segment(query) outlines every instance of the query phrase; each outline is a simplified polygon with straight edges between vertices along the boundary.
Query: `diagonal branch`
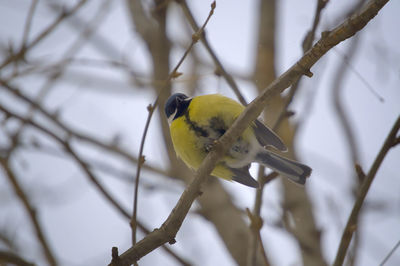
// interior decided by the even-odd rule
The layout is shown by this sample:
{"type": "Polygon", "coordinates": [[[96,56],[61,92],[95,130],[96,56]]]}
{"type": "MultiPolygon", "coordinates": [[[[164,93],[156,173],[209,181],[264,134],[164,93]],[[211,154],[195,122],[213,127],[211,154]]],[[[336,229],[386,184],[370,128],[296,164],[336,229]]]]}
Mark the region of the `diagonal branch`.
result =
{"type": "Polygon", "coordinates": [[[43,230],[40,222],[37,217],[37,213],[33,205],[32,206],[28,197],[21,185],[10,166],[10,157],[4,158],[0,158],[0,163],[4,170],[9,181],[13,188],[15,193],[21,201],[23,205],[25,210],[29,217],[35,232],[38,240],[42,248],[45,257],[49,265],[54,266],[58,264],[56,259],[43,230]]]}
{"type": "MultiPolygon", "coordinates": [[[[321,13],[328,3],[329,0],[318,0],[317,3],[314,17],[311,29],[307,33],[303,41],[302,47],[304,53],[308,51],[312,46],[316,33],[316,31],[320,21],[321,13]]],[[[273,126],[273,130],[277,130],[284,119],[288,114],[288,108],[290,104],[291,104],[298,89],[300,87],[301,79],[299,78],[291,87],[285,103],[282,110],[273,126]]]]}
{"type": "Polygon", "coordinates": [[[148,111],[149,111],[144,130],[140,146],[138,158],[139,158],[139,162],[137,168],[135,181],[135,185],[133,207],[133,213],[131,221],[132,231],[132,243],[135,244],[136,242],[136,226],[137,212],[138,192],[140,176],[141,168],[145,161],[143,154],[144,146],[147,134],[152,116],[160,100],[160,95],[163,90],[167,87],[172,79],[180,75],[178,72],[179,67],[180,67],[193,47],[198,41],[205,28],[214,12],[216,6],[215,1],[211,5],[211,9],[208,16],[200,29],[192,35],[192,41],[175,67],[168,76],[164,83],[165,85],[161,87],[157,95],[158,95],[156,99],[153,104],[148,106],[148,111]]]}
{"type": "Polygon", "coordinates": [[[69,10],[63,10],[63,11],[52,24],[51,24],[36,37],[33,41],[28,44],[24,44],[18,52],[14,54],[12,54],[1,63],[0,68],[0,70],[12,62],[15,61],[23,59],[29,50],[36,46],[39,43],[47,36],[57,28],[61,22],[62,22],[67,18],[72,15],[76,12],[85,4],[87,0],[81,0],[74,6],[69,10]]]}
{"type": "Polygon", "coordinates": [[[384,159],[389,150],[393,147],[396,140],[396,136],[400,128],[400,116],[399,116],[390,132],[377,156],[370,169],[361,186],[358,196],[354,204],[352,211],[350,215],[343,233],[336,257],[333,265],[338,266],[342,265],[353,234],[357,229],[357,223],[358,217],[366,196],[378,170],[384,159]]]}
{"type": "MultiPolygon", "coordinates": [[[[244,105],[247,105],[246,101],[241,93],[239,88],[232,76],[227,72],[219,59],[214,51],[211,47],[208,41],[204,32],[200,35],[201,37],[201,41],[214,62],[216,69],[215,71],[217,75],[219,74],[223,76],[227,82],[234,92],[239,101],[244,105]]],[[[192,13],[187,4],[186,0],[180,0],[176,2],[178,2],[182,9],[193,30],[197,32],[200,29],[196,22],[192,13]]]]}
{"type": "MultiPolygon", "coordinates": [[[[4,251],[0,250],[0,265],[3,265],[2,263],[11,263],[12,265],[25,266],[34,266],[36,265],[32,263],[27,261],[21,257],[16,254],[6,251],[4,251]]],[[[4,264],[4,265],[8,265],[9,264],[4,264]]]]}
{"type": "Polygon", "coordinates": [[[0,88],[7,91],[31,106],[45,117],[52,123],[59,127],[68,136],[75,139],[82,140],[101,148],[119,155],[123,157],[129,161],[135,164],[138,162],[136,158],[124,150],[115,145],[111,145],[104,143],[104,141],[86,135],[78,131],[71,128],[65,124],[59,119],[55,113],[51,113],[36,101],[32,100],[21,92],[23,90],[12,85],[8,82],[0,78],[0,88]]]}
{"type": "Polygon", "coordinates": [[[273,96],[281,92],[288,87],[298,78],[302,75],[313,76],[309,69],[326,53],[333,47],[339,43],[351,37],[364,27],[372,19],[376,16],[379,11],[389,0],[376,0],[370,2],[360,13],[354,15],[330,32],[325,32],[320,40],[294,65],[266,88],[263,93],[254,100],[244,111],[233,124],[229,130],[224,134],[216,144],[214,149],[207,156],[196,173],[193,181],[186,189],[181,196],[177,204],[161,227],[152,232],[120,256],[117,263],[113,262],[109,265],[130,265],[160,246],[168,242],[172,244],[175,242],[175,237],[185,218],[193,202],[201,193],[201,187],[212,170],[218,161],[246,128],[253,121],[257,118],[263,109],[266,102],[273,96]]]}
{"type": "MultiPolygon", "coordinates": [[[[123,217],[129,220],[131,219],[129,212],[122,207],[103,186],[97,179],[89,169],[89,167],[72,149],[72,148],[68,142],[62,139],[52,132],[31,120],[23,117],[15,113],[8,110],[1,105],[0,106],[0,111],[8,116],[17,118],[25,124],[30,125],[44,133],[52,138],[62,145],[69,153],[75,160],[83,170],[86,174],[90,181],[98,188],[101,193],[109,202],[112,205],[116,208],[123,217]]],[[[186,260],[180,257],[167,247],[163,246],[166,252],[172,256],[182,265],[190,265],[186,260]]],[[[138,220],[137,225],[145,234],[149,234],[150,231],[140,222],[138,220]]],[[[2,159],[0,157],[0,163],[2,163],[2,159]]]]}

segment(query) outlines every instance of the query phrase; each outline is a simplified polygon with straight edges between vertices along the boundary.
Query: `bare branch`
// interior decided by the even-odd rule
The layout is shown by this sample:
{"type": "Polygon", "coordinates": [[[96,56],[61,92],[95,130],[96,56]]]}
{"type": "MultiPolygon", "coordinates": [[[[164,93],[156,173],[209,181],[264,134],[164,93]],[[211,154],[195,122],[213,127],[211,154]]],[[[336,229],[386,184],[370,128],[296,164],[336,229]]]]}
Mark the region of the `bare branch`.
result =
{"type": "MultiPolygon", "coordinates": [[[[276,19],[277,10],[276,5],[276,0],[270,1],[259,1],[258,8],[258,39],[253,50],[256,50],[255,59],[255,66],[253,72],[253,82],[260,94],[266,86],[276,79],[275,63],[276,19]]],[[[263,244],[260,232],[263,224],[259,222],[259,226],[253,226],[255,225],[254,221],[262,221],[261,214],[262,202],[265,182],[263,182],[265,174],[265,166],[259,165],[257,177],[260,184],[260,188],[256,190],[254,204],[251,216],[251,232],[247,257],[247,266],[268,265],[270,264],[263,244]]],[[[264,109],[264,120],[268,123],[277,106],[281,105],[281,96],[277,95],[269,106],[264,109]]]]}
{"type": "Polygon", "coordinates": [[[97,146],[103,149],[108,151],[113,152],[136,164],[138,161],[134,156],[114,145],[107,144],[100,140],[93,137],[90,137],[69,127],[65,124],[61,122],[55,114],[51,113],[39,104],[23,94],[18,88],[11,85],[6,81],[0,79],[0,88],[9,92],[20,99],[32,106],[50,121],[59,127],[65,134],[71,138],[75,138],[79,140],[82,140],[97,146]]]}
{"type": "Polygon", "coordinates": [[[52,24],[51,24],[36,37],[33,41],[28,44],[23,46],[17,53],[13,54],[12,54],[7,58],[4,61],[0,66],[0,70],[9,64],[14,61],[20,60],[24,58],[28,51],[34,47],[39,43],[48,35],[56,29],[59,24],[67,18],[72,15],[76,12],[85,4],[87,0],[81,0],[73,7],[69,10],[63,10],[63,11],[52,24]]]}
{"type": "MultiPolygon", "coordinates": [[[[342,103],[341,98],[341,93],[343,90],[343,83],[348,72],[346,66],[346,62],[342,60],[342,63],[337,66],[335,77],[332,83],[331,89],[333,104],[336,115],[340,125],[343,131],[347,146],[351,157],[350,160],[350,164],[354,165],[359,163],[358,147],[356,142],[356,138],[350,122],[345,107],[342,103]]],[[[358,47],[359,41],[359,36],[357,36],[351,40],[346,54],[349,58],[348,61],[355,55],[358,47]]],[[[363,180],[358,179],[360,180],[356,180],[356,184],[361,184],[363,180]]]]}
{"type": "Polygon", "coordinates": [[[233,143],[247,127],[249,123],[257,118],[263,109],[266,102],[273,96],[281,92],[293,83],[299,76],[304,75],[311,76],[310,68],[327,52],[333,47],[339,43],[349,38],[364,27],[368,22],[376,16],[379,11],[389,0],[376,0],[370,2],[360,13],[353,16],[330,32],[326,32],[320,40],[294,65],[266,88],[263,93],[252,102],[238,118],[231,127],[220,139],[216,144],[213,150],[207,156],[196,173],[193,181],[186,189],[183,193],[177,204],[161,227],[152,232],[121,255],[119,265],[129,265],[137,261],[142,257],[163,244],[168,242],[173,243],[176,235],[192,204],[196,198],[201,194],[200,191],[202,185],[218,161],[226,152],[233,143]]]}
{"type": "Polygon", "coordinates": [[[54,254],[42,229],[42,226],[39,221],[37,217],[37,212],[30,202],[31,202],[28,197],[11,168],[9,160],[11,160],[9,156],[6,158],[0,158],[0,163],[4,170],[9,181],[13,188],[15,193],[21,201],[35,231],[37,237],[47,261],[50,265],[54,266],[58,264],[55,258],[54,254]]]}
{"type": "Polygon", "coordinates": [[[357,229],[357,222],[360,211],[363,204],[366,196],[380,166],[389,150],[393,147],[393,144],[396,139],[396,135],[400,128],[400,115],[396,121],[371,167],[366,177],[361,186],[359,193],[355,202],[350,216],[349,217],[342,236],[336,257],[333,265],[338,266],[342,265],[353,234],[357,229]]]}
{"type": "Polygon", "coordinates": [[[33,16],[37,6],[38,0],[32,0],[32,2],[28,12],[27,19],[26,18],[23,34],[22,41],[20,49],[22,50],[27,44],[28,39],[32,23],[33,16]]]}
{"type": "MultiPolygon", "coordinates": [[[[256,250],[259,244],[259,246],[261,250],[263,261],[263,265],[265,266],[269,266],[270,264],[262,241],[261,234],[260,232],[263,225],[263,220],[255,210],[255,215],[253,215],[251,211],[247,208],[246,207],[246,212],[251,222],[250,227],[256,237],[255,237],[258,245],[254,245],[255,250],[254,251],[249,253],[250,260],[247,262],[251,263],[248,265],[256,265],[256,254],[257,256],[256,250]]],[[[261,187],[259,190],[263,189],[261,187]]],[[[257,208],[256,206],[255,209],[257,208]]]]}
{"type": "Polygon", "coordinates": [[[5,251],[0,251],[0,265],[3,265],[5,263],[4,265],[9,265],[8,263],[11,263],[12,265],[25,266],[34,266],[35,264],[28,262],[19,256],[13,253],[5,251]]]}
{"type": "MultiPolygon", "coordinates": [[[[204,32],[200,36],[203,44],[205,48],[211,57],[216,67],[215,73],[218,75],[222,75],[225,79],[234,92],[239,101],[244,105],[248,105],[246,101],[242,95],[238,86],[232,76],[227,72],[219,59],[214,51],[211,47],[208,41],[204,32]]],[[[196,32],[200,29],[199,28],[195,20],[193,15],[188,6],[186,0],[177,1],[180,5],[183,11],[193,30],[196,32]]]]}
{"type": "Polygon", "coordinates": [[[132,230],[132,241],[134,245],[136,242],[136,221],[137,211],[138,191],[140,176],[141,168],[145,161],[144,159],[143,152],[145,142],[148,130],[153,113],[159,102],[161,92],[167,87],[172,79],[178,74],[178,70],[181,65],[193,47],[198,41],[213,13],[216,6],[215,1],[211,5],[211,9],[207,18],[202,26],[198,31],[194,33],[192,37],[192,41],[175,67],[171,72],[167,78],[163,87],[161,87],[157,97],[153,105],[149,105],[148,108],[149,113],[146,122],[140,146],[138,158],[139,158],[139,161],[136,174],[135,185],[135,189],[133,207],[133,213],[131,222],[132,230]]]}
{"type": "MultiPolygon", "coordinates": [[[[73,151],[71,146],[70,146],[69,142],[65,141],[50,131],[38,124],[29,119],[23,117],[19,115],[8,110],[1,105],[0,106],[0,110],[8,116],[17,118],[27,125],[30,125],[44,133],[48,135],[59,143],[63,146],[65,150],[69,152],[70,156],[72,156],[78,164],[86,174],[90,181],[98,188],[101,193],[120,213],[124,217],[128,220],[132,219],[128,211],[123,208],[108,192],[99,182],[89,169],[87,164],[73,151]]],[[[167,247],[163,245],[163,248],[183,265],[189,265],[189,263],[176,254],[167,247]]],[[[150,230],[147,229],[142,223],[138,221],[137,225],[145,234],[149,234],[150,230]]]]}
{"type": "Polygon", "coordinates": [[[383,266],[389,259],[392,256],[395,251],[400,245],[400,239],[390,251],[387,255],[379,265],[379,266],[383,266]]]}
{"type": "MultiPolygon", "coordinates": [[[[330,0],[317,0],[317,3],[314,18],[311,29],[308,32],[304,38],[302,47],[303,49],[303,53],[306,53],[312,46],[315,37],[316,31],[320,21],[321,14],[323,10],[326,6],[330,0]]],[[[280,114],[273,127],[273,130],[277,130],[284,119],[287,117],[289,104],[290,106],[299,87],[301,79],[299,78],[291,87],[285,103],[280,114]]]]}

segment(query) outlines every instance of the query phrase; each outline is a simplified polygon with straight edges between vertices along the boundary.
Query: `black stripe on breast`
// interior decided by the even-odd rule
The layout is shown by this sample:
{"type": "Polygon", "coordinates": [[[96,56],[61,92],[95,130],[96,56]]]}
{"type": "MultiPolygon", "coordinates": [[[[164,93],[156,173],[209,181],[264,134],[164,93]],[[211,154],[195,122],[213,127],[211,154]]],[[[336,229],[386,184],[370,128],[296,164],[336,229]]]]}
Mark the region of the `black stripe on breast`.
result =
{"type": "Polygon", "coordinates": [[[196,135],[203,137],[208,137],[209,135],[209,133],[203,128],[197,125],[197,123],[196,123],[190,119],[189,112],[190,111],[186,111],[185,114],[185,120],[193,131],[197,134],[196,135]]]}

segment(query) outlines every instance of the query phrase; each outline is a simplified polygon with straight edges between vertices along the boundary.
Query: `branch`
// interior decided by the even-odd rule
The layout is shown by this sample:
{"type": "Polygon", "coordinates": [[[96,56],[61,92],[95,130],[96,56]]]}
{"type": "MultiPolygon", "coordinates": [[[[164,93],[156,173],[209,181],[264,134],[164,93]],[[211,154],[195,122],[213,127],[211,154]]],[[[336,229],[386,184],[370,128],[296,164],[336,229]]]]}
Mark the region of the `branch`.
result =
{"type": "Polygon", "coordinates": [[[383,260],[379,265],[379,266],[383,266],[389,259],[393,254],[395,251],[400,245],[400,239],[395,245],[385,257],[383,260]]]}
{"type": "MultiPolygon", "coordinates": [[[[230,74],[226,71],[221,62],[218,58],[216,54],[212,49],[208,41],[204,32],[200,36],[202,42],[205,48],[213,60],[216,67],[215,73],[218,75],[222,75],[225,79],[234,92],[239,101],[244,105],[247,105],[246,101],[242,95],[240,91],[238,86],[230,74]]],[[[196,22],[193,15],[188,6],[186,0],[180,0],[176,2],[178,2],[182,9],[193,30],[197,32],[200,29],[196,22]]]]}
{"type": "Polygon", "coordinates": [[[57,19],[38,35],[33,41],[28,44],[22,46],[17,53],[13,54],[12,54],[7,58],[4,61],[0,66],[0,70],[12,62],[15,61],[23,59],[28,51],[34,47],[48,35],[56,29],[59,24],[67,18],[72,15],[76,12],[85,4],[87,0],[81,0],[73,7],[69,10],[64,9],[62,13],[57,17],[57,19]]]}
{"type": "Polygon", "coordinates": [[[35,264],[28,262],[19,256],[13,253],[5,251],[0,251],[0,265],[3,265],[2,263],[6,263],[4,265],[8,265],[8,263],[11,263],[12,265],[25,266],[34,266],[35,264]]]}
{"type": "MultiPolygon", "coordinates": [[[[318,0],[315,12],[314,18],[311,29],[308,32],[303,41],[302,47],[303,49],[303,53],[306,53],[312,46],[315,36],[317,28],[319,24],[322,11],[326,6],[330,0],[318,0]]],[[[292,102],[295,95],[300,85],[300,79],[298,79],[291,87],[285,103],[280,114],[273,127],[273,130],[277,130],[283,121],[288,115],[288,110],[287,110],[289,106],[292,102]]]]}
{"type": "Polygon", "coordinates": [[[20,49],[22,50],[27,44],[28,39],[32,24],[33,18],[33,16],[35,12],[38,1],[39,0],[33,0],[29,9],[24,27],[23,33],[21,46],[20,49]]]}
{"type": "Polygon", "coordinates": [[[17,178],[14,173],[11,169],[10,164],[10,157],[4,158],[0,158],[0,162],[5,172],[7,177],[13,188],[15,193],[21,201],[28,216],[36,234],[38,240],[42,248],[45,257],[48,263],[53,266],[57,265],[57,262],[49,245],[41,225],[37,217],[37,213],[34,207],[31,205],[30,200],[20,184],[17,178]]]}
{"type": "Polygon", "coordinates": [[[181,196],[177,204],[161,227],[152,232],[121,255],[119,257],[118,264],[112,263],[109,265],[130,265],[160,246],[168,242],[175,243],[175,237],[193,202],[201,193],[201,187],[216,164],[250,123],[256,119],[263,109],[268,100],[273,96],[278,94],[288,87],[297,79],[302,75],[313,76],[309,69],[327,52],[333,47],[339,43],[349,38],[364,27],[368,22],[376,16],[378,12],[389,0],[376,0],[371,2],[358,14],[353,16],[330,32],[325,32],[320,40],[294,65],[266,88],[263,93],[252,102],[237,119],[230,128],[217,142],[213,150],[206,157],[199,168],[196,172],[195,177],[191,184],[187,187],[181,196]]]}
{"type": "MultiPolygon", "coordinates": [[[[81,160],[77,154],[73,151],[69,143],[65,141],[50,131],[36,123],[31,120],[25,118],[4,108],[4,107],[0,105],[0,111],[4,112],[8,116],[14,117],[20,120],[24,123],[28,125],[28,124],[39,130],[52,138],[62,145],[77,162],[86,174],[90,181],[98,188],[101,193],[120,213],[124,217],[129,220],[131,219],[129,212],[119,205],[119,204],[98,181],[97,179],[88,168],[90,166],[81,160]]],[[[190,265],[186,260],[181,258],[166,246],[163,246],[166,252],[173,256],[173,257],[183,265],[190,265]]],[[[146,234],[150,232],[141,222],[137,222],[137,226],[146,234]]]]}
{"type": "MultiPolygon", "coordinates": [[[[277,10],[276,5],[276,1],[260,1],[258,8],[258,39],[255,47],[256,53],[256,58],[255,67],[252,74],[254,85],[256,86],[258,93],[262,93],[265,87],[273,81],[277,77],[275,69],[275,55],[276,48],[275,44],[276,32],[276,17],[277,10]]],[[[263,225],[261,216],[262,200],[265,182],[263,182],[265,175],[265,167],[260,165],[258,169],[257,179],[260,184],[260,188],[256,190],[252,213],[248,213],[251,222],[250,227],[250,240],[248,246],[247,259],[246,266],[270,265],[266,251],[261,238],[261,230],[263,225]]],[[[281,103],[281,96],[279,94],[272,100],[274,103],[265,108],[263,117],[267,124],[272,117],[275,110],[281,103]]]]}
{"type": "Polygon", "coordinates": [[[357,222],[359,213],[364,202],[366,196],[380,166],[389,150],[392,148],[396,140],[396,135],[400,128],[400,115],[396,121],[371,167],[361,186],[358,196],[354,204],[353,208],[346,225],[344,230],[335,260],[333,265],[338,266],[342,265],[353,234],[357,229],[357,222]]]}
{"type": "Polygon", "coordinates": [[[136,242],[136,223],[137,211],[138,191],[140,176],[141,168],[145,161],[143,154],[143,150],[148,130],[152,116],[159,102],[161,93],[169,84],[172,79],[179,76],[178,70],[181,65],[193,47],[198,41],[206,26],[214,12],[216,5],[215,0],[211,5],[211,9],[207,18],[201,28],[196,32],[192,36],[192,41],[175,67],[168,76],[164,84],[160,89],[157,95],[158,95],[153,105],[149,105],[148,108],[149,113],[146,122],[140,146],[138,158],[139,161],[136,174],[135,185],[135,189],[133,207],[133,213],[131,222],[132,230],[132,243],[135,244],[136,242]]]}
{"type": "Polygon", "coordinates": [[[134,156],[114,145],[105,144],[103,140],[93,138],[88,136],[69,127],[65,124],[60,121],[55,113],[51,113],[35,101],[29,98],[22,93],[20,89],[9,84],[7,81],[0,79],[0,89],[6,90],[18,98],[22,100],[33,107],[38,111],[45,117],[50,121],[59,127],[67,136],[88,142],[101,148],[115,153],[123,157],[129,161],[135,163],[139,162],[134,156]]]}

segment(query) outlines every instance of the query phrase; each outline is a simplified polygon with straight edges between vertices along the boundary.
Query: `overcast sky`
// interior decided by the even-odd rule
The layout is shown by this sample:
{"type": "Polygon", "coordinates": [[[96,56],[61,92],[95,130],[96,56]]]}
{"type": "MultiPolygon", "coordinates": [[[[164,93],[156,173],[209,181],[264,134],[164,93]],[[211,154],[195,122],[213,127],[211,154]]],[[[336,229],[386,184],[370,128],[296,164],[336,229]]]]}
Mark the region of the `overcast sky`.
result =
{"type": "MultiPolygon", "coordinates": [[[[103,265],[109,262],[112,246],[118,246],[122,252],[130,246],[130,227],[89,183],[75,164],[65,158],[27,149],[19,149],[12,163],[34,203],[40,208],[40,218],[61,265],[103,265]]],[[[296,112],[294,120],[303,122],[296,144],[299,158],[314,169],[306,187],[314,204],[317,224],[323,229],[323,250],[328,262],[332,262],[336,253],[342,230],[353,204],[351,186],[354,182],[347,145],[332,106],[332,83],[337,68],[343,61],[350,41],[346,41],[333,49],[311,69],[314,74],[312,79],[304,78],[301,90],[292,107],[296,112]]],[[[392,0],[382,10],[358,35],[359,43],[357,50],[347,69],[341,97],[355,133],[362,167],[367,172],[400,111],[400,66],[399,1],[392,0]]],[[[156,97],[147,90],[132,90],[127,74],[109,67],[92,67],[78,64],[68,70],[44,101],[48,110],[61,110],[60,119],[70,126],[109,142],[118,134],[121,140],[120,145],[133,154],[137,154],[147,114],[146,106],[156,97]]],[[[368,214],[362,216],[361,246],[358,265],[378,265],[400,238],[400,147],[391,150],[385,159],[367,196],[368,214]]],[[[217,8],[206,29],[208,40],[228,71],[243,76],[249,76],[253,70],[257,30],[258,1],[217,1],[217,8]]],[[[110,2],[105,16],[92,38],[106,38],[114,49],[87,44],[77,53],[76,58],[125,60],[148,81],[150,65],[145,46],[133,31],[124,0],[110,2]]],[[[277,57],[276,74],[281,74],[299,59],[302,53],[301,43],[312,22],[316,1],[278,0],[277,57]]],[[[196,265],[233,265],[233,261],[210,224],[197,214],[189,213],[179,233],[173,249],[196,265]]],[[[261,232],[273,265],[297,265],[301,263],[297,245],[287,233],[270,226],[268,222],[278,219],[280,214],[280,182],[276,180],[266,187],[262,212],[266,223],[261,232]]],[[[156,184],[158,189],[142,189],[140,194],[139,217],[151,229],[160,226],[172,209],[184,188],[181,184],[144,171],[143,184],[156,184]]],[[[15,232],[18,244],[26,248],[23,253],[28,260],[37,261],[40,251],[19,203],[15,199],[7,181],[0,171],[0,228],[15,232]]],[[[0,42],[2,49],[9,43],[19,45],[30,1],[0,1],[0,42]]],[[[30,60],[55,62],[63,57],[80,30],[71,23],[65,23],[28,55],[30,60]]],[[[151,123],[144,154],[149,164],[165,167],[166,152],[161,149],[158,116],[151,123]]],[[[102,181],[127,209],[131,210],[133,185],[119,180],[110,174],[99,172],[102,181]]],[[[317,38],[321,31],[331,29],[338,24],[349,1],[343,0],[331,0],[323,12],[317,38]]],[[[225,82],[214,76],[212,68],[204,68],[200,81],[202,94],[219,93],[235,98],[234,94],[225,82]]],[[[85,158],[108,162],[129,174],[136,170],[120,158],[103,155],[99,150],[88,145],[76,147],[85,158]]],[[[186,45],[190,39],[188,27],[183,27],[179,6],[172,4],[169,15],[169,34],[186,45]]],[[[40,1],[33,21],[30,39],[35,36],[55,19],[55,12],[48,8],[47,1],[40,1]]],[[[234,195],[235,203],[242,208],[253,207],[254,189],[223,181],[226,189],[234,195]]],[[[14,81],[28,95],[34,98],[45,81],[42,75],[29,75],[14,81]]],[[[140,265],[175,265],[175,261],[162,250],[157,250],[142,259],[140,265]]],[[[204,21],[209,11],[210,1],[188,1],[198,23],[204,21]]],[[[81,20],[92,21],[102,1],[91,1],[77,13],[81,20]]],[[[0,103],[26,113],[26,106],[0,89],[0,103]]],[[[253,84],[237,77],[238,85],[249,103],[257,95],[253,84]]],[[[26,130],[23,137],[28,143],[33,136],[53,147],[59,147],[33,130],[26,130]]],[[[7,129],[0,127],[0,146],[8,143],[3,130],[12,130],[17,123],[7,123],[7,129]]],[[[174,66],[183,53],[183,49],[175,49],[170,63],[174,66]]],[[[400,250],[397,251],[386,265],[400,265],[400,250]]],[[[200,44],[194,47],[206,62],[212,62],[200,44]]],[[[185,74],[174,83],[174,92],[185,86],[185,74]]],[[[180,71],[185,73],[185,63],[180,71]]]]}

